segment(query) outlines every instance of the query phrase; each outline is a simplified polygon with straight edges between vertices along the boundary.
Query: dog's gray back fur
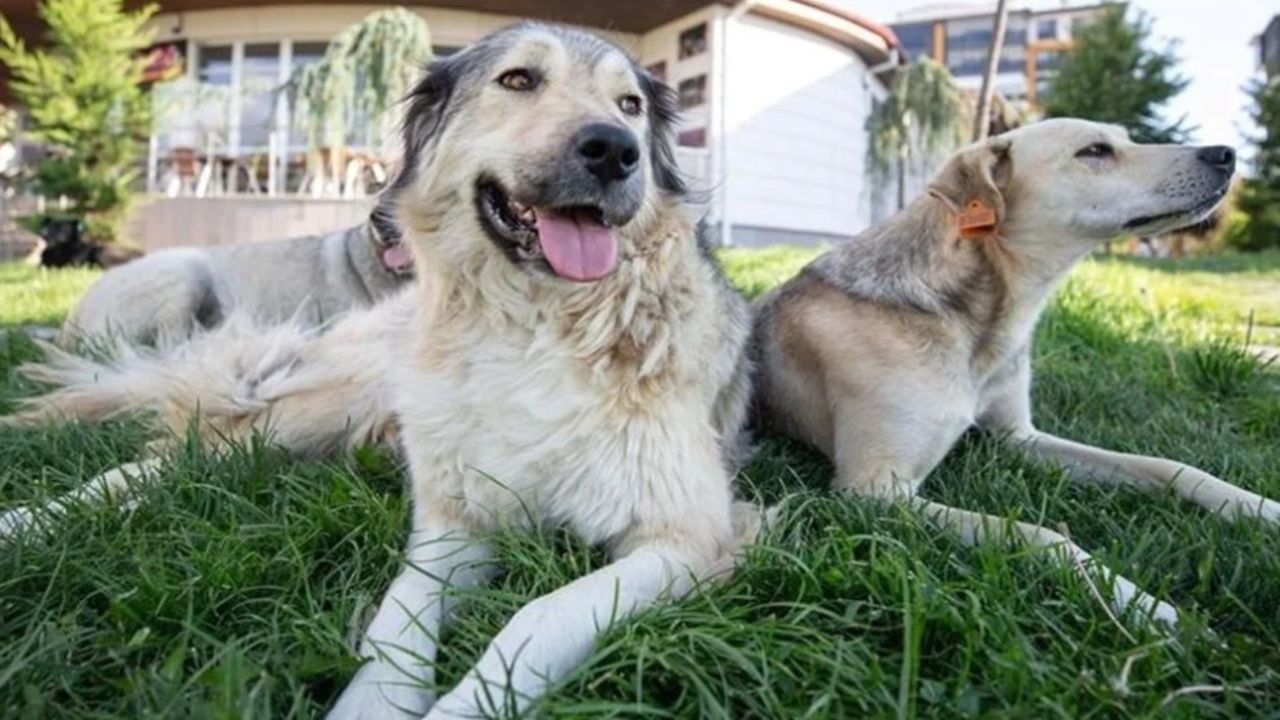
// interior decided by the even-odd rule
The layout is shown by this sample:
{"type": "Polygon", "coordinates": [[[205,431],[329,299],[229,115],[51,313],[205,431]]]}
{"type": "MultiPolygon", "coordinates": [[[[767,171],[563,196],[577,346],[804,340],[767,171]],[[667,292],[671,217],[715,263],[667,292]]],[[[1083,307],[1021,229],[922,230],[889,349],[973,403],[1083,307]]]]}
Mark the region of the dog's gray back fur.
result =
{"type": "Polygon", "coordinates": [[[216,326],[237,309],[260,321],[271,323],[292,320],[314,327],[352,309],[370,306],[394,293],[412,278],[412,272],[391,270],[382,263],[381,251],[401,238],[382,200],[365,223],[336,232],[279,241],[204,248],[175,248],[160,251],[108,272],[89,289],[65,323],[59,341],[68,345],[82,339],[108,335],[139,343],[183,341],[198,329],[216,326]]]}

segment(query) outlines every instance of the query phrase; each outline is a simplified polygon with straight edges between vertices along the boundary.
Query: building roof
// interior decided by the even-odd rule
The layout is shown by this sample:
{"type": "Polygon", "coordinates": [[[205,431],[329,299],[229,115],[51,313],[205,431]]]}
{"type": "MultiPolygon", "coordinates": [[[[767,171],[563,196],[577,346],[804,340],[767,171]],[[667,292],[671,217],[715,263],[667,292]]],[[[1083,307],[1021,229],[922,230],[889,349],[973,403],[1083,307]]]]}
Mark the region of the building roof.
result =
{"type": "MultiPolygon", "coordinates": [[[[712,4],[731,6],[738,4],[735,0],[640,0],[625,2],[583,2],[579,0],[399,0],[401,5],[446,8],[541,19],[620,32],[641,33],[712,4]]],[[[876,37],[884,47],[895,47],[898,41],[891,30],[860,15],[824,0],[747,0],[748,5],[769,6],[803,14],[806,9],[809,15],[823,21],[852,24],[876,37]]],[[[161,12],[176,12],[244,6],[279,5],[308,5],[323,4],[323,0],[271,0],[255,2],[244,0],[157,0],[161,12]]],[[[36,0],[0,0],[0,10],[21,36],[37,39],[40,27],[35,8],[36,0]]],[[[342,0],[342,4],[381,6],[388,4],[383,0],[342,0]]],[[[131,8],[147,4],[146,0],[126,0],[125,5],[131,8]]]]}
{"type": "MultiPolygon", "coordinates": [[[[994,2],[982,3],[968,2],[962,3],[950,2],[926,5],[901,12],[891,25],[898,26],[926,22],[974,19],[994,16],[995,11],[994,2]]],[[[1114,5],[1127,5],[1127,0],[1083,0],[1076,4],[1037,4],[1033,2],[1013,2],[1009,10],[1010,15],[1056,15],[1064,13],[1095,11],[1114,5]]]]}
{"type": "MultiPolygon", "coordinates": [[[[734,6],[812,31],[851,48],[870,64],[879,64],[894,57],[893,51],[900,46],[892,30],[827,0],[629,0],[625,2],[584,2],[580,0],[400,0],[400,5],[456,9],[546,20],[605,30],[640,34],[709,5],[734,6]]],[[[308,5],[325,4],[323,0],[155,0],[161,11],[167,13],[264,5],[308,5]]],[[[31,42],[39,42],[43,27],[36,13],[36,0],[0,0],[0,10],[19,36],[31,42]]],[[[345,5],[386,6],[386,0],[340,0],[345,5]]],[[[0,100],[8,94],[7,75],[0,66],[0,100]]],[[[134,8],[147,4],[147,0],[125,0],[126,7],[134,8]]]]}
{"type": "MultiPolygon", "coordinates": [[[[400,0],[398,4],[406,6],[428,6],[543,19],[624,32],[641,32],[713,3],[732,4],[724,0],[650,0],[610,3],[569,0],[400,0]]],[[[254,2],[243,0],[157,0],[161,12],[175,12],[248,6],[277,5],[308,5],[325,4],[323,0],[269,0],[254,2]]],[[[36,0],[0,0],[0,11],[17,27],[38,28],[35,8],[36,0]]],[[[341,0],[341,4],[354,5],[387,6],[386,0],[341,0]]],[[[125,0],[126,7],[135,8],[148,4],[145,0],[125,0]]]]}
{"type": "MultiPolygon", "coordinates": [[[[427,6],[542,19],[621,32],[641,33],[711,4],[730,6],[737,4],[734,0],[639,0],[632,2],[583,2],[579,0],[400,0],[399,4],[407,6],[427,6]]],[[[307,5],[324,4],[323,0],[268,0],[264,2],[251,2],[244,0],[158,0],[161,12],[176,12],[244,6],[279,5],[307,5]]],[[[35,10],[36,0],[0,0],[0,11],[16,29],[38,32],[39,24],[35,10]]],[[[891,41],[891,31],[858,15],[823,0],[787,0],[788,3],[803,4],[865,27],[891,41]]],[[[341,0],[342,4],[380,6],[387,5],[386,0],[341,0]]],[[[134,8],[147,4],[145,0],[125,0],[126,7],[134,8]]]]}

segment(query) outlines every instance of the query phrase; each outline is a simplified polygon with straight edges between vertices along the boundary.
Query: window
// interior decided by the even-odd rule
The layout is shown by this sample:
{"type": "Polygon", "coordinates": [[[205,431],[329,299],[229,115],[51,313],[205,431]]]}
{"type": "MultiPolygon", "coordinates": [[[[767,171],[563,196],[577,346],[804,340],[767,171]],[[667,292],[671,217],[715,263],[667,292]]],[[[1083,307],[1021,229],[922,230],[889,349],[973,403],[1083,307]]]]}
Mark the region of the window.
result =
{"type": "MultiPolygon", "coordinates": [[[[992,16],[949,22],[947,28],[947,41],[946,64],[953,75],[960,76],[980,75],[985,72],[992,36],[992,16]]],[[[1004,42],[997,72],[1006,73],[1020,73],[1024,71],[1029,24],[1025,16],[1011,16],[1008,20],[1004,42]]]]}
{"type": "Polygon", "coordinates": [[[275,126],[275,112],[280,69],[280,47],[278,43],[254,43],[245,45],[240,78],[240,149],[245,150],[265,150],[268,146],[270,135],[275,126]]]}
{"type": "Polygon", "coordinates": [[[898,37],[902,47],[909,57],[913,59],[924,57],[931,57],[933,53],[932,41],[933,35],[933,22],[923,22],[898,25],[894,26],[894,32],[898,37]]]}
{"type": "Polygon", "coordinates": [[[701,105],[706,102],[706,75],[699,75],[679,82],[678,91],[679,101],[681,109],[687,109],[701,105]]]}
{"type": "Polygon", "coordinates": [[[186,100],[191,111],[186,121],[179,123],[178,129],[183,131],[177,144],[185,146],[190,145],[203,149],[212,148],[217,152],[226,150],[230,141],[230,92],[232,84],[232,48],[228,45],[202,45],[197,48],[197,75],[198,85],[186,100]]]}
{"type": "Polygon", "coordinates": [[[299,67],[313,64],[319,61],[323,56],[328,46],[328,42],[293,42],[292,65],[294,69],[299,67]]]}
{"type": "Polygon", "coordinates": [[[681,60],[702,54],[707,48],[707,25],[703,23],[681,32],[678,41],[679,48],[678,57],[681,60]]]}
{"type": "Polygon", "coordinates": [[[682,131],[677,135],[677,142],[680,147],[701,148],[706,147],[706,132],[705,128],[696,128],[682,131]]]}
{"type": "Polygon", "coordinates": [[[202,45],[199,49],[199,61],[198,70],[199,80],[202,84],[227,86],[231,86],[232,64],[232,48],[228,46],[220,46],[202,45]]]}
{"type": "Polygon", "coordinates": [[[1037,69],[1042,76],[1047,71],[1056,70],[1061,61],[1061,53],[1050,51],[1038,53],[1036,60],[1037,69]]]}
{"type": "Polygon", "coordinates": [[[1058,28],[1058,22],[1056,18],[1037,20],[1036,27],[1036,38],[1040,40],[1048,40],[1057,38],[1058,28]]]}
{"type": "MultiPolygon", "coordinates": [[[[293,42],[291,73],[296,72],[301,68],[317,63],[323,56],[328,46],[327,42],[293,42]]],[[[290,130],[289,143],[291,152],[300,152],[306,150],[308,142],[307,126],[300,109],[291,109],[292,123],[290,130]]]]}

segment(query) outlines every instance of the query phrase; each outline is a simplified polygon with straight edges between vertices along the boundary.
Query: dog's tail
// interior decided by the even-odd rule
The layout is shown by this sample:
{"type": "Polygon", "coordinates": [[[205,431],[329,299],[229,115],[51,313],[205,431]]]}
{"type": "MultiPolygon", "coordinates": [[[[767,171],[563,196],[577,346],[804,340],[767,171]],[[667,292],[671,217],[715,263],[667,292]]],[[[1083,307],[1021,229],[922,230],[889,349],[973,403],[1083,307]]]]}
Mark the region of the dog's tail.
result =
{"type": "Polygon", "coordinates": [[[393,313],[366,310],[355,313],[318,332],[291,323],[263,329],[244,316],[234,316],[219,327],[171,349],[153,350],[117,342],[108,361],[76,356],[49,344],[42,344],[45,360],[19,367],[21,375],[52,388],[48,393],[24,400],[14,414],[0,419],[0,425],[25,426],[64,420],[99,421],[131,411],[149,411],[159,430],[181,438],[194,423],[202,440],[216,446],[239,442],[258,431],[297,455],[325,454],[339,447],[379,441],[393,427],[386,382],[391,370],[388,349],[393,313]]]}

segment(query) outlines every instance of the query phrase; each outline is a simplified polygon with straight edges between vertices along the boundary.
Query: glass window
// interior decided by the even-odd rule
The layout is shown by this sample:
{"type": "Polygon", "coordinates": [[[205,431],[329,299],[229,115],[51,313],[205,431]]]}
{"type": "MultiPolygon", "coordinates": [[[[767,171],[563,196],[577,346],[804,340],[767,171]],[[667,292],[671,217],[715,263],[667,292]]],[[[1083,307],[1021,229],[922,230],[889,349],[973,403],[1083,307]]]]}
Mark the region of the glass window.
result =
{"type": "Polygon", "coordinates": [[[706,96],[707,76],[703,74],[681,81],[678,86],[678,92],[679,102],[682,109],[687,109],[701,105],[706,102],[706,96]]]}
{"type": "Polygon", "coordinates": [[[190,123],[185,129],[194,132],[189,143],[184,140],[178,143],[182,145],[193,144],[203,149],[210,149],[216,152],[225,151],[230,136],[230,90],[232,83],[232,48],[228,45],[202,45],[197,48],[197,85],[190,89],[188,101],[191,108],[190,123]]]}
{"type": "Polygon", "coordinates": [[[1036,37],[1041,40],[1056,39],[1057,35],[1058,23],[1056,18],[1037,20],[1036,27],[1036,37]]]}
{"type": "Polygon", "coordinates": [[[902,47],[911,59],[917,59],[923,57],[931,57],[933,52],[932,44],[933,22],[922,22],[897,25],[893,28],[900,41],[902,47]]]}
{"type": "Polygon", "coordinates": [[[201,45],[198,52],[199,58],[198,72],[201,84],[231,86],[232,61],[232,50],[230,46],[223,46],[201,45]]]}
{"type": "Polygon", "coordinates": [[[270,134],[275,124],[275,113],[280,67],[280,47],[278,43],[254,43],[245,45],[241,74],[240,91],[241,98],[240,145],[242,151],[263,150],[267,148],[270,134]]]}
{"type": "Polygon", "coordinates": [[[682,60],[699,55],[706,51],[707,45],[707,27],[706,22],[680,32],[678,40],[678,59],[682,60]]]}
{"type": "Polygon", "coordinates": [[[299,67],[316,63],[322,58],[328,46],[328,42],[294,42],[292,52],[292,64],[294,69],[299,67]]]}
{"type": "MultiPolygon", "coordinates": [[[[315,64],[322,58],[328,46],[328,42],[294,42],[292,50],[291,72],[297,72],[300,68],[315,64]]],[[[308,145],[308,137],[306,120],[299,112],[291,110],[293,120],[290,130],[290,150],[294,152],[301,152],[306,150],[308,145]]]]}
{"type": "MultiPolygon", "coordinates": [[[[955,76],[979,75],[985,72],[992,36],[992,16],[948,22],[947,31],[947,66],[955,76]]],[[[1008,19],[998,72],[1023,72],[1025,63],[1025,56],[1029,25],[1024,15],[1008,19]]]]}

